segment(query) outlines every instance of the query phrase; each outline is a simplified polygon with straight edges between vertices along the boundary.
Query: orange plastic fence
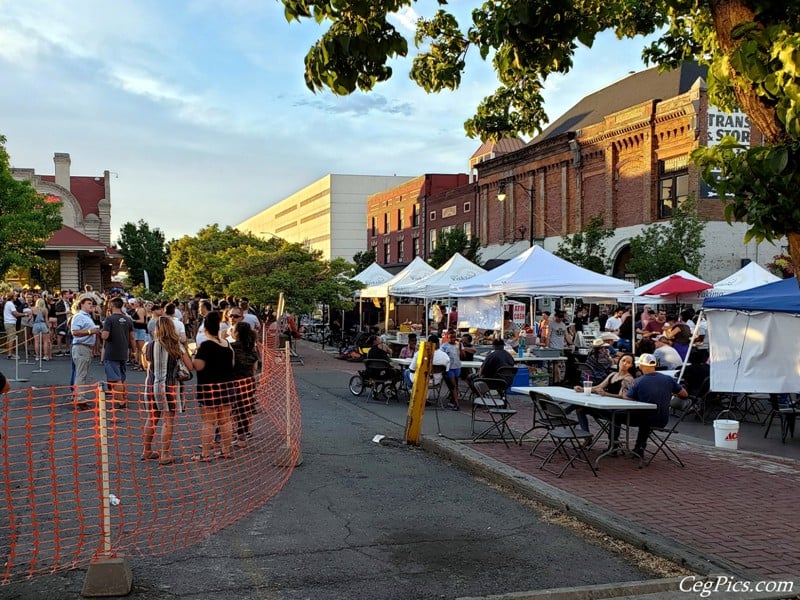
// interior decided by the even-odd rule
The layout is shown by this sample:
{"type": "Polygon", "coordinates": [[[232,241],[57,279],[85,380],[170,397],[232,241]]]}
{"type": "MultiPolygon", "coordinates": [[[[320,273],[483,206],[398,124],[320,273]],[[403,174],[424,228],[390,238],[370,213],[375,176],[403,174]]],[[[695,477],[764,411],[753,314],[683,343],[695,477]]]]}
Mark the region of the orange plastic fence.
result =
{"type": "MultiPolygon", "coordinates": [[[[192,461],[200,452],[202,419],[197,386],[193,381],[181,385],[186,412],[175,414],[170,465],[143,455],[143,430],[151,413],[150,390],[144,385],[128,384],[125,396],[113,396],[113,401],[127,399],[127,408],[114,408],[111,392],[104,392],[102,386],[29,388],[12,391],[2,399],[0,533],[0,584],[87,565],[94,557],[118,555],[146,556],[170,553],[205,538],[263,505],[280,490],[291,474],[300,452],[301,422],[299,404],[290,365],[282,353],[266,349],[259,379],[234,382],[231,389],[249,419],[251,438],[240,432],[243,441],[231,446],[228,459],[222,456],[223,445],[214,443],[211,462],[192,461]],[[90,396],[91,410],[75,411],[74,395],[90,396]]],[[[156,431],[152,451],[160,451],[160,431],[156,431]]]]}

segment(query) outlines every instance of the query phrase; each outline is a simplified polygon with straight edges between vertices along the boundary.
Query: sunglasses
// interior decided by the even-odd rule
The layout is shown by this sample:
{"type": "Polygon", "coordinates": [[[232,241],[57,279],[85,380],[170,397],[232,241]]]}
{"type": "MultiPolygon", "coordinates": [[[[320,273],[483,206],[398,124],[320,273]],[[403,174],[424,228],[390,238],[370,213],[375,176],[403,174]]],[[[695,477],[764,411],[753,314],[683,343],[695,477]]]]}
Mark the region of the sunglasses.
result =
{"type": "Polygon", "coordinates": [[[229,315],[229,318],[234,319],[238,319],[242,318],[242,315],[236,315],[233,314],[229,315]]]}

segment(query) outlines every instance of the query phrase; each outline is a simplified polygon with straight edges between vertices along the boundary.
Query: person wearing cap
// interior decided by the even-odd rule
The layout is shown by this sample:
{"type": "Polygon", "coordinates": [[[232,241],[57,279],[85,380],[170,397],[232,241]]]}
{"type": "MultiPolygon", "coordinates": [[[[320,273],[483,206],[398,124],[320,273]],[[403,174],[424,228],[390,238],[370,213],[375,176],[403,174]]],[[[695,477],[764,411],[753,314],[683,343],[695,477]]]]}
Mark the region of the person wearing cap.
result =
{"type": "Polygon", "coordinates": [[[677,350],[673,347],[670,339],[665,335],[660,335],[655,340],[655,349],[653,354],[656,358],[658,368],[665,369],[678,369],[682,366],[683,360],[677,350]]]}
{"type": "Polygon", "coordinates": [[[591,350],[588,355],[585,362],[586,366],[590,369],[593,383],[594,385],[604,380],[613,367],[613,362],[608,348],[608,344],[601,338],[593,339],[591,350]]]}
{"type": "MultiPolygon", "coordinates": [[[[668,423],[672,396],[676,395],[680,398],[688,398],[688,392],[674,378],[662,373],[656,372],[657,358],[652,354],[641,354],[636,363],[642,375],[636,378],[626,394],[627,399],[653,404],[657,406],[656,410],[631,411],[628,424],[638,427],[638,432],[633,453],[639,458],[643,458],[646,446],[652,427],[663,427],[668,423]]],[[[615,441],[618,435],[615,431],[615,441]]]]}
{"type": "MultiPolygon", "coordinates": [[[[73,317],[71,323],[72,342],[71,353],[74,369],[74,376],[71,384],[76,386],[88,384],[89,370],[92,359],[93,349],[97,340],[97,335],[101,329],[93,320],[93,314],[96,303],[94,295],[85,293],[79,297],[77,306],[78,311],[73,317]]],[[[75,406],[77,410],[86,410],[92,408],[86,400],[82,400],[80,395],[76,395],[75,406]]]]}

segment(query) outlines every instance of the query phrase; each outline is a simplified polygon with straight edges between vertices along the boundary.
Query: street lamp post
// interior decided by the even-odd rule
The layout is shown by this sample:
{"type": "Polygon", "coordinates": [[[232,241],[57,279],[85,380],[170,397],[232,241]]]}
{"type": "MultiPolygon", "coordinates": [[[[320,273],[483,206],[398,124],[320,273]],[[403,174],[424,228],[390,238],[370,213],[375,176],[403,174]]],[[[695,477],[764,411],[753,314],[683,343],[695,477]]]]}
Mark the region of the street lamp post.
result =
{"type": "Polygon", "coordinates": [[[506,185],[517,185],[527,192],[529,197],[529,224],[528,228],[529,238],[529,246],[533,248],[534,242],[534,211],[535,185],[529,188],[512,178],[506,178],[499,181],[497,198],[499,202],[503,202],[507,199],[506,185]]]}

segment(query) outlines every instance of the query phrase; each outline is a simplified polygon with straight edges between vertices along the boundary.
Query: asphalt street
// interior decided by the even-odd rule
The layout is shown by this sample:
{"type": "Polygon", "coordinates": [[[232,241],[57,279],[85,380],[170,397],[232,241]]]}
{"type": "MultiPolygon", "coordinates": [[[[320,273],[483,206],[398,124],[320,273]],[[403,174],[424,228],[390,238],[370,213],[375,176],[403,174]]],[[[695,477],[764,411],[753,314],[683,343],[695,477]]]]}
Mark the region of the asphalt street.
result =
{"type": "MultiPolygon", "coordinates": [[[[307,365],[295,373],[303,410],[303,461],[285,487],[271,502],[204,542],[175,554],[132,561],[134,588],[129,598],[206,600],[222,598],[260,599],[331,598],[459,598],[555,587],[634,581],[651,577],[615,554],[545,520],[528,506],[423,450],[391,441],[402,437],[402,429],[347,392],[348,372],[326,370],[307,365]],[[388,443],[373,443],[375,434],[389,435],[388,443]]],[[[0,599],[78,599],[86,573],[79,569],[0,587],[0,599]]],[[[60,379],[66,360],[50,364],[52,379],[60,379]]]]}

